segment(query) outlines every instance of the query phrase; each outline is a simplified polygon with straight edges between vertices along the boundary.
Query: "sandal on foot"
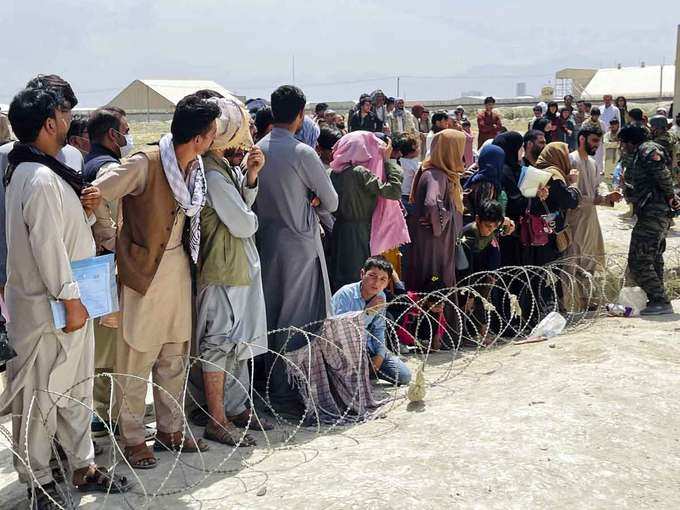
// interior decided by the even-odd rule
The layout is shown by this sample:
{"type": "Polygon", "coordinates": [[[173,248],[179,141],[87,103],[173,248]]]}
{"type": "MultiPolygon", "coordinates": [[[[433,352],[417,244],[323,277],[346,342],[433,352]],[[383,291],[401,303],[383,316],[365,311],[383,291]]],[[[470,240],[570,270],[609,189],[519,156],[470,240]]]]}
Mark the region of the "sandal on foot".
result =
{"type": "Polygon", "coordinates": [[[206,452],[210,447],[202,439],[198,438],[195,440],[186,435],[182,438],[182,432],[177,432],[169,434],[160,432],[157,432],[155,442],[153,447],[155,451],[159,452],[166,451],[188,453],[206,452]]]}
{"type": "Polygon", "coordinates": [[[151,469],[155,468],[157,464],[157,460],[148,446],[144,442],[140,445],[124,448],[124,454],[125,458],[132,468],[137,469],[151,469]]]}
{"type": "Polygon", "coordinates": [[[109,473],[108,469],[103,467],[97,467],[92,471],[87,473],[83,479],[83,483],[75,486],[79,492],[86,493],[96,493],[94,492],[117,494],[127,492],[130,488],[130,484],[125,476],[118,475],[109,473]]]}
{"type": "Polygon", "coordinates": [[[63,495],[57,486],[56,482],[50,482],[50,483],[32,488],[27,489],[30,506],[31,510],[57,510],[65,507],[66,505],[63,495]]]}
{"type": "Polygon", "coordinates": [[[242,438],[240,433],[233,423],[229,422],[226,424],[218,424],[213,421],[211,421],[206,427],[204,431],[204,438],[226,445],[242,447],[256,446],[256,442],[254,438],[248,434],[245,434],[242,438]]]}
{"type": "Polygon", "coordinates": [[[245,409],[247,410],[238,415],[227,418],[231,422],[237,427],[242,428],[250,428],[251,430],[262,431],[274,430],[274,424],[268,420],[262,415],[253,415],[252,409],[245,409]]]}

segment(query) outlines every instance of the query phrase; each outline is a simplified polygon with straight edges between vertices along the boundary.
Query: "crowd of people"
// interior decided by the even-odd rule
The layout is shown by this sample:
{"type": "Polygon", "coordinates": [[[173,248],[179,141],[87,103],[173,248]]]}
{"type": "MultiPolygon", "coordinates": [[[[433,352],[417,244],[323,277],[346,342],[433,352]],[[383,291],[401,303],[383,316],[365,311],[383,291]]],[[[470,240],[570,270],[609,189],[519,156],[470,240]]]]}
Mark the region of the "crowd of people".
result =
{"type": "MultiPolygon", "coordinates": [[[[392,385],[408,384],[412,374],[402,355],[414,351],[458,348],[449,331],[465,329],[482,345],[495,325],[480,318],[482,297],[513,325],[513,314],[493,291],[493,270],[513,266],[550,266],[564,257],[579,261],[573,266],[593,276],[603,268],[605,252],[596,207],[612,206],[625,197],[637,216],[628,258],[631,275],[649,296],[645,315],[672,313],[663,282],[663,251],[674,212],[680,209],[671,174],[677,167],[677,147],[666,116],[656,115],[647,122],[641,113],[606,95],[600,109],[567,96],[563,103],[538,104],[526,134],[507,130],[491,96],[476,115],[477,144],[465,109],[430,112],[420,104],[407,109],[403,98],[389,98],[380,90],[362,96],[346,119],[322,102],[307,116],[305,95],[297,86],[280,86],[269,100],[240,101],[211,90],[200,90],[178,102],[169,131],[155,144],[136,147],[125,110],[102,106],[83,119],[71,118],[78,99],[69,84],[57,75],[40,75],[13,98],[8,118],[17,140],[0,146],[0,169],[3,175],[2,287],[9,317],[6,332],[17,355],[6,363],[7,383],[0,411],[11,413],[16,452],[14,465],[36,508],[49,508],[63,500],[50,467],[55,435],[73,470],[73,484],[82,491],[127,491],[131,482],[96,465],[91,432],[114,431],[128,463],[137,470],[157,467],[154,451],[201,452],[209,448],[206,440],[233,446],[254,446],[255,437],[238,429],[269,430],[274,424],[253,410],[252,383],[276,411],[301,415],[305,406],[285,355],[308,347],[326,320],[359,316],[363,327],[358,362],[367,364],[370,373],[392,385]],[[90,320],[70,263],[111,252],[115,254],[120,312],[90,320]],[[604,193],[602,160],[607,143],[617,143],[615,160],[622,168],[619,189],[604,193]],[[481,297],[452,297],[446,290],[479,273],[489,282],[481,297]],[[188,376],[192,386],[192,421],[205,427],[202,440],[186,433],[182,403],[188,376]],[[144,418],[148,378],[152,378],[156,429],[151,448],[144,418]],[[522,189],[522,178],[535,168],[547,173],[550,179],[531,194],[522,189]],[[55,329],[50,301],[64,304],[66,325],[55,329]],[[191,351],[202,363],[188,375],[187,357],[191,351]],[[93,378],[94,374],[115,374],[113,389],[107,377],[93,378]]],[[[543,310],[582,310],[589,305],[585,296],[555,292],[543,278],[510,285],[521,303],[532,296],[543,310]]]]}

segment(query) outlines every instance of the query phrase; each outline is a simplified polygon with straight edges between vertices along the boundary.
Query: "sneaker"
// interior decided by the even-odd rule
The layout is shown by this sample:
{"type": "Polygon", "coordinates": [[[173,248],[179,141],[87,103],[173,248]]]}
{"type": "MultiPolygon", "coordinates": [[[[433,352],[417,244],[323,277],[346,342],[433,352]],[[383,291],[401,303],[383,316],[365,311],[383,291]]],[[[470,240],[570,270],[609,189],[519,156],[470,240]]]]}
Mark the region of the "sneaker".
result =
{"type": "Polygon", "coordinates": [[[674,312],[672,305],[669,303],[650,303],[647,307],[640,312],[640,316],[653,316],[658,315],[673,314],[674,312]]]}

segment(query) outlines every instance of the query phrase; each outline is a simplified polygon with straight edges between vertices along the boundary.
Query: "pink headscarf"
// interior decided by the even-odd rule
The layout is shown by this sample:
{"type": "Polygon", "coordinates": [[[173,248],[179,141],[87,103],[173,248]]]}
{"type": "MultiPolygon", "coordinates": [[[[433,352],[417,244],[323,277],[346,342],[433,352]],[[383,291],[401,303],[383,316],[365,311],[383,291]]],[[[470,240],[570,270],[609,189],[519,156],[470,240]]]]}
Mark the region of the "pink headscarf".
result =
{"type": "MultiPolygon", "coordinates": [[[[383,183],[385,178],[383,151],[386,145],[375,134],[365,131],[356,131],[343,136],[336,144],[333,149],[333,160],[330,165],[333,172],[340,173],[349,167],[362,166],[366,168],[383,183]]],[[[407,226],[398,200],[389,200],[379,195],[376,206],[372,216],[370,243],[370,249],[371,255],[378,255],[399,246],[410,242],[407,226]]]]}

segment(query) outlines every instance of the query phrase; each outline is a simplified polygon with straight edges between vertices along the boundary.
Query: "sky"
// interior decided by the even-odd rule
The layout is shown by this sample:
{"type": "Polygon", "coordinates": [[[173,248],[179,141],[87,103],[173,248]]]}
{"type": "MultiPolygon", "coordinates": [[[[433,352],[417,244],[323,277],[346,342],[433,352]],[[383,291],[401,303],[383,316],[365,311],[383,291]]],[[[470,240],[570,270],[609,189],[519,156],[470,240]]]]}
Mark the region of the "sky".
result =
{"type": "Polygon", "coordinates": [[[116,0],[111,2],[79,0],[2,0],[0,10],[0,103],[9,103],[14,94],[35,74],[59,74],[71,83],[83,107],[96,107],[104,104],[135,79],[212,79],[241,96],[268,98],[272,90],[285,82],[301,86],[310,102],[352,100],[379,87],[396,97],[398,76],[399,94],[409,100],[453,99],[470,90],[502,97],[514,96],[517,82],[526,82],[528,94],[537,94],[561,68],[631,66],[674,63],[677,25],[680,21],[680,1],[572,0],[568,2],[428,0],[415,1],[393,0],[116,0]]]}

